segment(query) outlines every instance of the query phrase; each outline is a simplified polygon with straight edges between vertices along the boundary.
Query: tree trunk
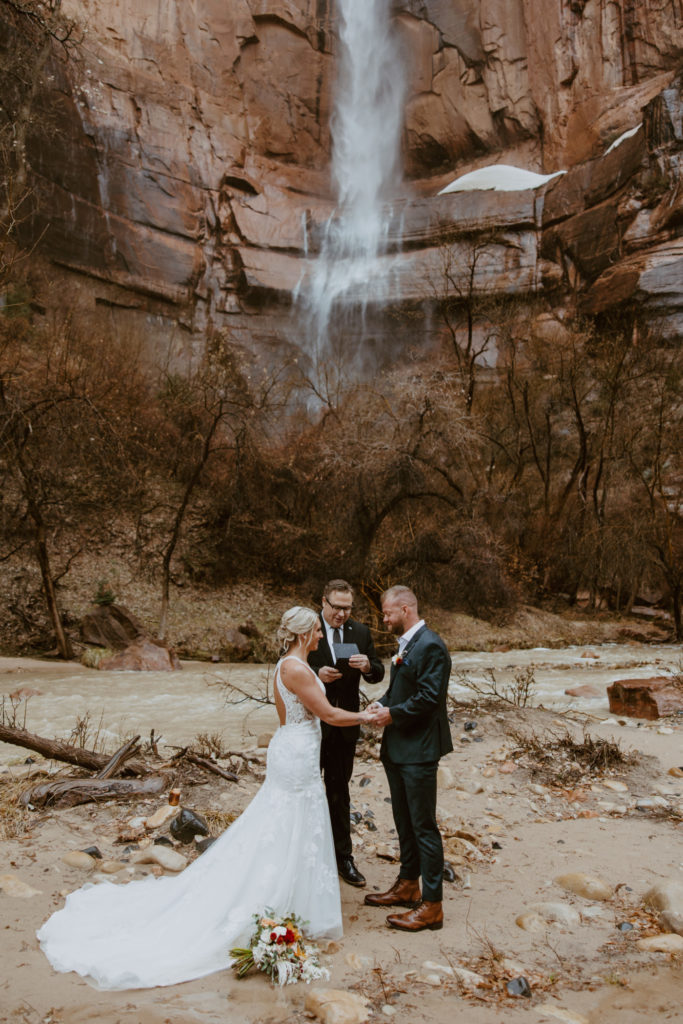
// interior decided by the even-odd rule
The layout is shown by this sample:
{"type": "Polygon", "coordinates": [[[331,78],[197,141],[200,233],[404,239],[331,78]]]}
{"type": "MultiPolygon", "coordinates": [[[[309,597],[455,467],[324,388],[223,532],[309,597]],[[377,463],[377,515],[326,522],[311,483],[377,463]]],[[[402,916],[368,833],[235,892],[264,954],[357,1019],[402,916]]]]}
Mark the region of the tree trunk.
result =
{"type": "MultiPolygon", "coordinates": [[[[24,747],[39,753],[46,758],[61,761],[93,771],[101,772],[112,762],[111,757],[82,748],[78,748],[57,740],[49,740],[31,733],[25,730],[0,723],[0,741],[24,747]]],[[[138,774],[146,774],[147,770],[145,765],[138,763],[129,763],[127,767],[128,771],[138,774]]]]}

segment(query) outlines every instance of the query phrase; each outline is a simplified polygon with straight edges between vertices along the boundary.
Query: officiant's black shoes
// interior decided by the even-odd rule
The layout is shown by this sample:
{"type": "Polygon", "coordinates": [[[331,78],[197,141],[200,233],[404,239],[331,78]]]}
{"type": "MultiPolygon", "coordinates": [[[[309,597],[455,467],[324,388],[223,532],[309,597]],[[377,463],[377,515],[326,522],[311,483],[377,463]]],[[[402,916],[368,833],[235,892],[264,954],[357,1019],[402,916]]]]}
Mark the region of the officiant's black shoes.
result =
{"type": "Polygon", "coordinates": [[[366,879],[358,870],[354,862],[353,857],[348,856],[338,859],[338,872],[340,877],[349,884],[358,887],[363,887],[366,883],[366,879]]]}
{"type": "Polygon", "coordinates": [[[443,915],[442,902],[422,901],[416,908],[402,914],[389,915],[386,922],[390,927],[409,932],[416,932],[422,930],[441,930],[443,926],[443,915]]]}
{"type": "Polygon", "coordinates": [[[413,908],[421,901],[421,894],[419,880],[409,880],[398,877],[393,886],[385,893],[370,893],[365,896],[365,905],[384,907],[389,906],[403,906],[413,908]]]}

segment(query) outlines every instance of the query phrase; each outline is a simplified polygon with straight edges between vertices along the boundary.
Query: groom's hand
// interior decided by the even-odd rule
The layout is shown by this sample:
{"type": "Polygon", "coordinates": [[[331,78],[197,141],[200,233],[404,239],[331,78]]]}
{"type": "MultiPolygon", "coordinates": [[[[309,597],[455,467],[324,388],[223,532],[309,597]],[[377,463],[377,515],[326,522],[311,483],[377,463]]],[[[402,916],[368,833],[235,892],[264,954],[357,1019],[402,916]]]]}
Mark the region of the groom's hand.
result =
{"type": "Polygon", "coordinates": [[[372,724],[379,727],[383,727],[391,723],[392,719],[390,709],[385,707],[377,702],[374,702],[369,705],[367,709],[372,715],[372,724]]]}

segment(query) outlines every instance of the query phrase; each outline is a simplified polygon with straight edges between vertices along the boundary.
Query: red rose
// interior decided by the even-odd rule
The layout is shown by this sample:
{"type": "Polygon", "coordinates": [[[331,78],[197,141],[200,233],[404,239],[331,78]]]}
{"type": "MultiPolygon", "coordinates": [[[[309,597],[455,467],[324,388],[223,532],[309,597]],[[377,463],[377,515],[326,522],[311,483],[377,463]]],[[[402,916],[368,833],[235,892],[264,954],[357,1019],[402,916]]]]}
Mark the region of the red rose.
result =
{"type": "Polygon", "coordinates": [[[289,944],[296,942],[296,937],[294,933],[288,928],[284,937],[285,942],[289,944]]]}

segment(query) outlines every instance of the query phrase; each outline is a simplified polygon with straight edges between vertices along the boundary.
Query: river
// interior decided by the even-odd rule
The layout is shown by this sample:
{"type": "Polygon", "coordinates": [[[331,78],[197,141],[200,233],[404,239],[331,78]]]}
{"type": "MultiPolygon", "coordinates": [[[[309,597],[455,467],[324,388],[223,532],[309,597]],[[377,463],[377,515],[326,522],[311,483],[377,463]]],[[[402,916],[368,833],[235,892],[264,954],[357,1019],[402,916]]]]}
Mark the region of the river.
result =
{"type": "MultiPolygon", "coordinates": [[[[253,698],[272,693],[272,666],[248,664],[218,664],[183,662],[181,671],[169,673],[103,672],[74,663],[18,658],[0,658],[0,701],[4,701],[5,717],[14,715],[15,723],[42,737],[68,739],[79,720],[87,727],[86,745],[111,750],[137,732],[147,739],[151,729],[168,745],[187,745],[201,734],[220,734],[225,748],[236,750],[254,747],[260,734],[274,731],[278,722],[274,707],[229,689],[234,686],[253,698]],[[21,690],[40,691],[24,699],[21,690]]],[[[614,680],[673,674],[683,671],[683,645],[606,644],[600,645],[509,650],[504,652],[454,652],[451,691],[460,701],[472,696],[461,675],[487,686],[487,673],[493,671],[499,688],[512,685],[517,671],[533,667],[534,683],[529,703],[560,710],[573,708],[603,719],[610,716],[605,687],[614,680]],[[588,683],[602,695],[596,698],[568,698],[565,689],[588,683]]],[[[0,762],[7,763],[26,757],[20,748],[0,743],[0,762]]],[[[368,696],[377,697],[385,691],[385,684],[364,687],[368,696]]]]}

